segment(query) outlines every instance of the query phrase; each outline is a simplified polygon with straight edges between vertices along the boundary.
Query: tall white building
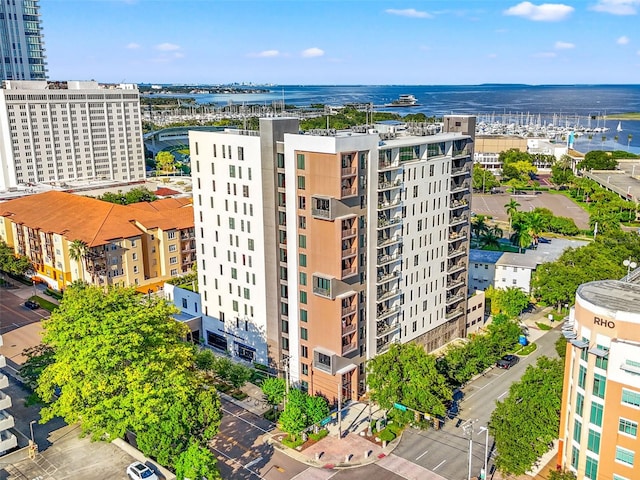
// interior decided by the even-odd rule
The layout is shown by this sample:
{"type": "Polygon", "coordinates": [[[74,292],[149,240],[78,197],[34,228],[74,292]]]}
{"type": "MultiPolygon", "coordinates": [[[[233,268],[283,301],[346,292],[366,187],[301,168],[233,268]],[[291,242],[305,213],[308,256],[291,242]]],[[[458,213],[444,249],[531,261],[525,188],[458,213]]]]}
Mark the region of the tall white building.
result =
{"type": "Polygon", "coordinates": [[[13,0],[0,3],[0,80],[46,80],[46,65],[38,0],[13,0]]]}
{"type": "MultiPolygon", "coordinates": [[[[0,355],[0,455],[17,446],[17,438],[12,434],[10,430],[14,425],[14,418],[6,410],[12,406],[11,397],[3,392],[2,389],[7,388],[9,384],[8,378],[1,370],[6,367],[6,360],[4,356],[0,355]]],[[[3,344],[2,336],[0,334],[0,346],[4,345],[3,344]]]]}
{"type": "Polygon", "coordinates": [[[387,350],[392,343],[416,341],[432,350],[465,333],[471,163],[475,117],[446,116],[442,133],[434,134],[425,127],[391,123],[376,125],[376,129],[299,133],[297,119],[261,119],[261,131],[190,132],[199,282],[203,312],[203,336],[208,344],[242,358],[288,370],[292,381],[311,391],[336,399],[339,388],[343,399],[356,398],[365,393],[365,361],[387,350]]]}
{"type": "Polygon", "coordinates": [[[0,190],[7,190],[22,185],[45,183],[57,184],[92,179],[111,180],[124,182],[145,179],[144,151],[141,122],[139,94],[136,85],[126,84],[115,87],[100,86],[96,81],[83,82],[49,83],[45,81],[6,81],[0,92],[0,190]]]}

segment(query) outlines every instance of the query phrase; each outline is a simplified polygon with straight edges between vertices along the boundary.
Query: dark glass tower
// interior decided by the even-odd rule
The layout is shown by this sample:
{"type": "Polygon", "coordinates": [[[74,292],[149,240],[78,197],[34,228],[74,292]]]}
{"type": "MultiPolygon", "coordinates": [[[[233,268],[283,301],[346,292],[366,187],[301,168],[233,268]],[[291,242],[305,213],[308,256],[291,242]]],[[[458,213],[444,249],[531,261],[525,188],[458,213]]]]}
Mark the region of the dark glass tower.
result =
{"type": "Polygon", "coordinates": [[[46,80],[46,66],[41,23],[39,11],[39,0],[0,0],[0,80],[46,80]]]}

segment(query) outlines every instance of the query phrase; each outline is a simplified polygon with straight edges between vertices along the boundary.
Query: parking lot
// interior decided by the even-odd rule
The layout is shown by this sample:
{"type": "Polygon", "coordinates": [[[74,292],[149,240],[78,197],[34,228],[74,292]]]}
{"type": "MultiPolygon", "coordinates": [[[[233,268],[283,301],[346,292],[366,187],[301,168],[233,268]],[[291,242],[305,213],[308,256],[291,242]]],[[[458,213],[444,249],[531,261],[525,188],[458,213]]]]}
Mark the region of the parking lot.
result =
{"type": "Polygon", "coordinates": [[[472,197],[472,211],[478,215],[489,215],[495,220],[507,223],[509,219],[504,206],[513,199],[520,204],[519,211],[527,212],[537,208],[546,208],[550,210],[557,216],[568,217],[573,219],[579,229],[589,229],[589,214],[572,201],[563,195],[544,192],[536,194],[532,193],[525,195],[497,194],[474,194],[472,197]]]}

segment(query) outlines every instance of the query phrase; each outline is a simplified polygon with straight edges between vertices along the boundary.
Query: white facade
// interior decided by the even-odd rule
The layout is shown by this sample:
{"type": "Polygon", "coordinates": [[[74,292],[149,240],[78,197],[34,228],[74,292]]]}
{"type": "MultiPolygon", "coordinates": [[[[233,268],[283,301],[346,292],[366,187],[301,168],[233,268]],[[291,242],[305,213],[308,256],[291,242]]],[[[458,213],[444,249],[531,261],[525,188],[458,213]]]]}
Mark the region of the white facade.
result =
{"type": "Polygon", "coordinates": [[[12,189],[20,185],[47,183],[60,185],[65,183],[86,180],[111,180],[127,182],[145,179],[144,148],[142,137],[139,94],[135,85],[121,85],[117,88],[100,87],[96,82],[68,82],[64,84],[51,84],[44,81],[7,81],[5,87],[0,90],[0,190],[12,189]]]}
{"type": "Polygon", "coordinates": [[[494,285],[496,289],[505,289],[509,287],[515,287],[520,289],[527,293],[531,293],[531,280],[534,272],[540,262],[536,255],[526,254],[510,253],[508,252],[503,254],[498,262],[496,262],[495,270],[494,285]]]}
{"type": "Polygon", "coordinates": [[[46,79],[46,65],[39,8],[39,0],[15,0],[0,3],[0,60],[0,80],[41,80],[46,79]]]}
{"type": "MultiPolygon", "coordinates": [[[[5,452],[17,446],[17,438],[8,430],[14,426],[14,419],[6,410],[12,406],[11,397],[5,394],[2,389],[7,388],[9,384],[7,376],[2,371],[6,366],[6,360],[4,356],[0,354],[0,456],[5,452]]],[[[0,334],[0,346],[4,345],[3,344],[2,336],[0,334]]]]}

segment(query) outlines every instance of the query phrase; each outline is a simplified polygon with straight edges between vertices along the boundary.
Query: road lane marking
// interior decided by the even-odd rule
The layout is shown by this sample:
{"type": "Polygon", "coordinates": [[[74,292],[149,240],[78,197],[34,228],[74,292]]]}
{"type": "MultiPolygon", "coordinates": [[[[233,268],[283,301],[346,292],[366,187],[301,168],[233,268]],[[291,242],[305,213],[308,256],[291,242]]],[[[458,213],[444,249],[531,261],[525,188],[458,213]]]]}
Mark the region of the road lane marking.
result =
{"type": "Polygon", "coordinates": [[[253,427],[263,432],[264,433],[268,433],[273,430],[273,428],[270,430],[266,430],[256,425],[236,414],[224,408],[220,409],[226,413],[231,415],[253,427]]]}
{"type": "Polygon", "coordinates": [[[446,459],[444,460],[431,470],[435,471],[436,470],[445,463],[446,463],[446,459]]]}
{"type": "Polygon", "coordinates": [[[500,399],[508,393],[508,391],[503,392],[500,396],[497,397],[498,401],[500,399]]]}
{"type": "Polygon", "coordinates": [[[467,400],[480,391],[489,386],[495,381],[497,380],[507,372],[507,370],[506,369],[504,374],[498,375],[492,380],[482,387],[479,388],[468,395],[465,395],[464,399],[467,400]]]}
{"type": "MultiPolygon", "coordinates": [[[[219,454],[226,458],[231,462],[239,466],[243,469],[247,470],[251,475],[257,477],[257,478],[262,480],[263,478],[262,476],[249,468],[248,468],[243,464],[237,460],[233,458],[221,451],[214,447],[209,447],[212,448],[210,449],[215,451],[219,454]]],[[[227,463],[229,462],[224,462],[227,463]]]]}
{"type": "Polygon", "coordinates": [[[418,460],[428,453],[428,450],[426,451],[417,457],[416,458],[415,460],[417,461],[418,460]]]}
{"type": "Polygon", "coordinates": [[[246,467],[249,468],[263,460],[263,458],[264,457],[260,456],[250,462],[246,464],[246,467]]]}

